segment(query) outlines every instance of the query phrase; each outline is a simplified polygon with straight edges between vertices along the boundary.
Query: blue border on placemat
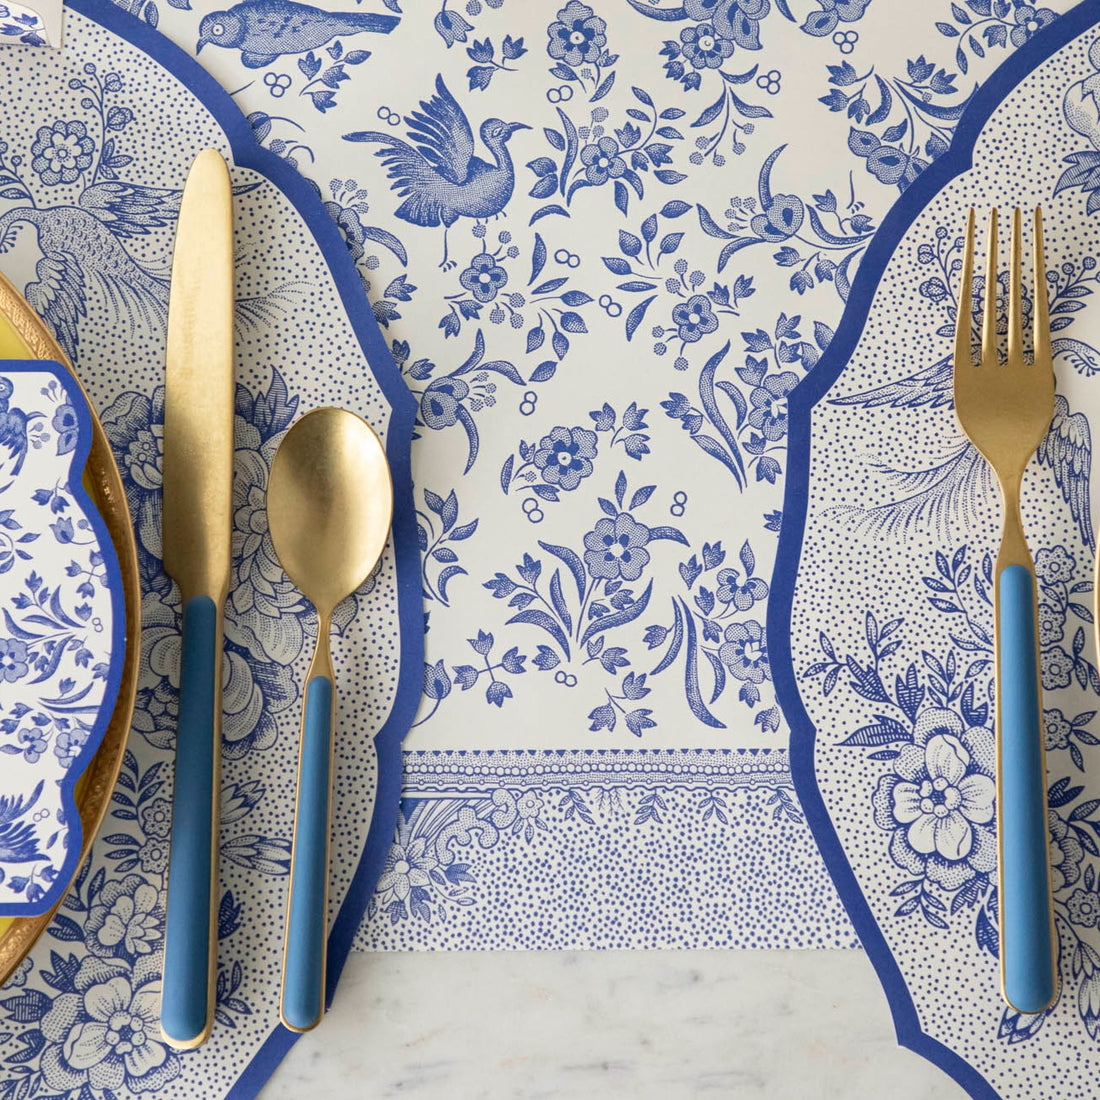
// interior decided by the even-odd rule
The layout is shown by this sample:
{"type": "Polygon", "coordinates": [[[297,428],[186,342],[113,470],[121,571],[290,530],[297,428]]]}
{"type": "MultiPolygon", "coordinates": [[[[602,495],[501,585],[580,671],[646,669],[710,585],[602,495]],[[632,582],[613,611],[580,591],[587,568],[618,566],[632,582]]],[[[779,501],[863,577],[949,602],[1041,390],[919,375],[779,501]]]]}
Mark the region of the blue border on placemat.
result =
{"type": "MultiPolygon", "coordinates": [[[[103,517],[83,486],[83,474],[90,454],[93,432],[93,422],[87,399],[70,371],[56,361],[23,359],[13,360],[0,359],[0,372],[52,374],[60,384],[77,418],[77,442],[71,457],[66,486],[82,516],[89,522],[104,560],[106,585],[111,597],[112,633],[110,652],[115,655],[124,653],[126,645],[126,620],[123,581],[115,547],[103,517]]],[[[0,903],[0,917],[30,917],[49,912],[68,891],[76,871],[82,848],[82,824],[75,798],[75,787],[97,751],[112,717],[122,677],[123,660],[111,660],[109,664],[103,699],[87,739],[61,780],[61,802],[66,821],[71,823],[66,839],[67,847],[65,858],[50,888],[38,904],[0,903]]]]}
{"type": "MultiPolygon", "coordinates": [[[[401,743],[419,704],[423,679],[423,613],[411,467],[411,443],[416,407],[379,329],[354,264],[336,224],[324,210],[319,195],[296,170],[257,143],[252,127],[231,97],[197,61],[162,34],[107,0],[67,0],[67,5],[146,53],[187,87],[219,123],[231,146],[234,164],[261,173],[285,195],[309,227],[332,273],[342,304],[379,385],[393,409],[385,443],[395,497],[392,537],[395,548],[400,632],[400,665],[396,695],[388,718],[374,738],[378,754],[378,785],[376,803],[361,859],[329,935],[326,1005],[330,1004],[357,929],[388,854],[395,830],[401,787],[401,743]]],[[[226,1095],[233,1100],[251,1100],[299,1036],[277,1026],[226,1095]]]]}
{"type": "Polygon", "coordinates": [[[814,761],[816,730],[802,703],[795,676],[790,641],[792,603],[805,528],[809,483],[811,411],[841,375],[860,338],[877,286],[894,251],[914,220],[948,182],[970,169],[975,141],[990,115],[1025,77],[1061,48],[1100,22],[1100,0],[1085,0],[1038,33],[1000,65],[978,89],[958,122],[949,149],[918,177],[885,216],[858,269],[840,325],[823,358],[789,397],[789,451],[781,530],[767,618],[767,632],[777,698],[791,728],[790,755],[793,781],[803,810],[842,901],[888,998],[899,1043],[937,1064],[977,1099],[997,1100],[999,1094],[966,1060],[922,1030],[917,1011],[904,979],[848,861],[817,784],[814,761]]]}

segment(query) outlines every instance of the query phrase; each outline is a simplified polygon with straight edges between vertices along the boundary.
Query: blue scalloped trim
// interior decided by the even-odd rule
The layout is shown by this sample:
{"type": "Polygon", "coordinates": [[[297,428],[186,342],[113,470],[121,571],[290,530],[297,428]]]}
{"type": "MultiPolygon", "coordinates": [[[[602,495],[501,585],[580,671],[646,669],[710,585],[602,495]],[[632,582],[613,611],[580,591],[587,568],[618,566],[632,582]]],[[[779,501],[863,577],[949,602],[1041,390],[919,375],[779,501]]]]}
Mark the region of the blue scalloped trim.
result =
{"type": "MultiPolygon", "coordinates": [[[[385,443],[394,489],[393,541],[395,549],[400,629],[400,667],[394,703],[387,721],[375,736],[379,765],[377,799],[362,857],[329,935],[326,1005],[330,1004],[356,931],[381,871],[395,830],[401,790],[401,742],[414,717],[421,694],[424,655],[423,616],[411,470],[411,444],[416,405],[401,376],[375,320],[358,275],[340,233],[307,181],[285,162],[257,144],[251,126],[230,96],[197,61],[159,32],[107,0],[68,0],[68,5],[150,56],[186,86],[220,124],[229,142],[235,164],[252,169],[270,180],[288,199],[309,227],[332,273],[344,309],[392,411],[385,443]]],[[[252,1100],[299,1036],[277,1026],[226,1095],[233,1100],[252,1100]]]]}
{"type": "Polygon", "coordinates": [[[985,122],[1022,80],[1064,46],[1100,22],[1100,0],[1085,0],[1041,31],[996,69],[980,87],[957,124],[950,148],[921,175],[887,214],[860,264],[843,317],[831,344],[811,373],[793,392],[789,400],[790,437],[782,525],[766,623],[777,697],[791,728],[790,754],[793,781],[809,825],[843,903],[887,995],[899,1043],[938,1065],[975,1098],[996,1100],[1000,1097],[986,1079],[959,1055],[923,1031],[910,992],[848,862],[817,785],[814,763],[816,731],[803,705],[795,678],[790,642],[792,604],[805,527],[809,482],[811,411],[840,376],[859,341],[877,287],[891,256],[912,223],[947,183],[971,168],[974,145],[985,122]]]}
{"type": "MultiPolygon", "coordinates": [[[[83,485],[83,474],[90,454],[93,426],[87,400],[68,369],[55,361],[37,360],[0,360],[0,371],[8,373],[50,373],[58,380],[75,412],[78,424],[77,444],[72,453],[66,485],[83,517],[89,521],[99,547],[103,554],[112,612],[112,654],[122,653],[126,643],[126,620],[123,581],[115,547],[102,517],[83,485]]],[[[0,903],[0,917],[24,917],[40,915],[49,911],[67,891],[76,872],[82,846],[82,825],[75,799],[75,787],[100,746],[113,712],[121,682],[123,661],[115,661],[110,664],[103,700],[88,738],[61,780],[61,799],[66,818],[70,825],[65,858],[54,881],[39,902],[29,906],[26,902],[0,903]]]]}

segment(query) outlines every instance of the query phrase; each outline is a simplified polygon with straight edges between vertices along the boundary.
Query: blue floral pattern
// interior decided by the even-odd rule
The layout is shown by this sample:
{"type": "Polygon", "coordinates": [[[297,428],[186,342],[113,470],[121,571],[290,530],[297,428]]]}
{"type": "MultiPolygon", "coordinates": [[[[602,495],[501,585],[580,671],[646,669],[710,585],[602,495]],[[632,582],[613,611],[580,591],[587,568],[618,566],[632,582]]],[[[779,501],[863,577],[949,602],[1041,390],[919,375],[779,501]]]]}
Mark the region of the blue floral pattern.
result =
{"type": "MultiPolygon", "coordinates": [[[[777,904],[795,911],[787,946],[846,946],[854,943],[850,930],[831,939],[823,935],[812,908],[836,903],[832,898],[810,902],[794,881],[751,857],[757,828],[768,828],[794,860],[803,858],[804,820],[792,793],[786,751],[606,752],[597,771],[585,765],[584,750],[560,753],[561,771],[549,772],[540,755],[527,752],[409,752],[397,836],[368,912],[368,927],[375,946],[395,950],[465,947],[474,935],[483,947],[682,947],[699,941],[691,922],[673,921],[656,929],[627,915],[679,880],[685,863],[726,869],[732,895],[743,896],[760,883],[777,904]],[[600,860],[604,873],[595,901],[611,919],[593,930],[580,928],[570,912],[576,882],[556,876],[540,884],[541,903],[534,906],[526,890],[495,890],[494,883],[517,878],[526,881],[536,864],[557,864],[577,844],[600,860]],[[675,860],[651,864],[645,882],[628,872],[655,844],[678,853],[675,860]]],[[[772,918],[761,910],[739,922],[717,922],[706,931],[710,946],[750,946],[767,933],[772,918]]]]}
{"type": "MultiPolygon", "coordinates": [[[[862,0],[727,0],[614,6],[561,0],[550,8],[475,1],[408,12],[387,36],[361,35],[372,56],[344,69],[331,108],[318,113],[295,65],[305,57],[277,58],[258,75],[242,65],[237,95],[263,145],[312,178],[345,240],[416,405],[416,501],[428,650],[416,737],[438,749],[516,748],[517,731],[552,771],[563,747],[643,751],[719,737],[743,747],[777,747],[786,736],[772,666],[776,643],[766,624],[788,458],[791,402],[828,347],[871,237],[895,200],[947,147],[969,90],[1014,48],[1015,7],[989,11],[990,43],[978,8],[959,5],[975,29],[949,37],[936,23],[962,26],[952,9],[911,14],[912,45],[900,63],[881,43],[896,31],[887,8],[862,0]]],[[[201,15],[162,8],[161,29],[185,45],[197,40],[201,15]]]]}
{"type": "Polygon", "coordinates": [[[0,790],[0,915],[25,916],[45,912],[57,901],[74,871],[82,839],[72,794],[75,783],[97,749],[116,701],[120,674],[118,658],[125,634],[122,582],[113,546],[80,483],[91,438],[91,423],[82,393],[59,364],[8,363],[0,371],[0,699],[0,751],[4,760],[0,790]]]}
{"type": "MultiPolygon", "coordinates": [[[[870,314],[846,316],[824,361],[815,394],[790,417],[789,431],[811,470],[802,534],[781,534],[780,567],[801,542],[799,571],[773,585],[794,601],[788,617],[771,604],[769,622],[782,640],[774,671],[792,726],[792,752],[814,778],[799,790],[814,830],[828,841],[832,870],[850,876],[844,899],[896,1002],[914,1010],[902,1040],[993,1095],[1022,1097],[1055,1088],[1078,1058],[1091,1059],[1100,1023],[1098,1000],[1100,805],[1087,788],[1100,738],[1095,727],[1100,681],[1094,640],[1091,422],[1095,422],[1097,355],[1090,333],[1098,248],[1090,97],[1100,66],[1096,3],[1084,4],[1059,25],[1045,9],[1004,3],[957,5],[938,29],[970,61],[985,44],[1027,50],[996,92],[977,91],[959,120],[964,136],[909,191],[876,263],[873,306],[864,281],[858,297],[870,314]],[[1058,392],[1051,427],[1029,471],[1022,512],[1035,563],[1049,828],[1059,991],[1050,1009],[1026,1016],[1004,1005],[999,986],[1000,910],[995,802],[995,688],[993,612],[1000,512],[986,507],[996,490],[985,465],[957,427],[950,396],[955,313],[976,310],[977,300],[958,301],[962,220],[967,207],[987,208],[1008,191],[1042,204],[1047,227],[1045,285],[1029,287],[1028,316],[1038,292],[1049,302],[1058,392]],[[923,340],[922,363],[899,361],[894,341],[923,340]],[[960,995],[972,1008],[965,1051],[954,1026],[960,995]],[[948,994],[938,976],[947,971],[960,980],[948,994]],[[1022,135],[1048,132],[1041,149],[1022,135]],[[846,577],[845,586],[821,583],[826,575],[846,577]],[[1052,229],[1072,223],[1075,235],[1052,229]]],[[[1006,311],[1005,287],[996,287],[998,311],[1006,311]]],[[[946,82],[925,70],[910,77],[946,82]]]]}
{"type": "MultiPolygon", "coordinates": [[[[897,13],[880,0],[741,0],[523,5],[484,0],[320,14],[318,34],[343,28],[323,45],[269,54],[217,47],[207,14],[157,0],[124,5],[191,51],[204,39],[264,147],[310,179],[343,240],[418,408],[415,513],[428,644],[416,733],[423,756],[408,752],[404,816],[360,944],[385,947],[613,945],[637,893],[626,860],[613,897],[584,880],[591,902],[571,930],[540,933],[531,870],[542,859],[562,883],[575,883],[618,836],[645,866],[676,865],[680,841],[735,856],[732,822],[744,823],[762,854],[780,845],[798,871],[748,906],[732,907],[730,943],[852,942],[782,768],[764,788],[707,779],[706,767],[744,767],[782,750],[787,728],[774,697],[784,638],[767,627],[798,389],[826,353],[874,232],[896,200],[942,157],[971,89],[1045,20],[1041,3],[963,3],[906,11],[905,52],[895,50],[897,13]],[[481,768],[485,753],[521,749],[537,780],[496,771],[465,787],[456,769],[481,768]],[[399,15],[389,32],[350,30],[336,16],[399,15]],[[472,823],[498,811],[497,843],[484,848],[472,823]],[[458,827],[449,859],[434,838],[458,827]],[[697,748],[718,743],[732,756],[717,761],[697,748]],[[630,766],[602,774],[610,753],[630,766]],[[813,911],[798,908],[798,895],[821,899],[813,911]]],[[[295,642],[260,628],[306,629],[271,569],[258,502],[272,434],[262,422],[282,376],[289,401],[304,394],[287,356],[261,363],[249,378],[238,427],[255,426],[234,507],[241,559],[227,660],[233,681],[234,768],[278,752],[295,711],[274,671],[295,642]]],[[[36,125],[84,120],[99,158],[72,184],[42,185],[22,146],[3,151],[4,190],[26,183],[45,204],[101,209],[102,183],[129,182],[129,122],[102,156],[111,109],[142,110],[102,70],[84,95],[104,102],[101,124],[76,106],[36,125]]],[[[150,538],[145,623],[156,662],[142,686],[139,744],[144,754],[169,741],[175,702],[170,675],[176,608],[158,585],[154,536],[150,538]]],[[[279,870],[279,830],[260,825],[272,804],[237,776],[226,805],[236,833],[222,855],[248,874],[279,870]]],[[[147,386],[146,436],[117,409],[132,493],[155,530],[156,386],[147,386]]],[[[1065,703],[1051,736],[1082,748],[1088,710],[1065,703]]],[[[164,847],[134,825],[130,872],[158,866],[164,847]]],[[[674,918],[660,944],[702,945],[710,930],[674,918]]],[[[705,898],[685,885],[655,891],[649,903],[674,908],[685,890],[702,914],[705,898]]],[[[1072,875],[1076,832],[1067,831],[1064,867],[1072,875]]],[[[161,299],[155,283],[136,276],[154,310],[161,299]]],[[[26,213],[1,226],[31,236],[26,213]]],[[[891,836],[866,818],[863,826],[883,843],[891,836]]],[[[1088,131],[1087,94],[1076,117],[1088,131]]]]}
{"type": "MultiPolygon", "coordinates": [[[[162,38],[105,2],[75,0],[67,6],[66,51],[12,55],[0,120],[0,247],[7,270],[57,335],[96,401],[134,522],[142,593],[142,643],[133,726],[101,832],[84,867],[4,866],[0,893],[57,883],[63,903],[0,1002],[0,1098],[75,1095],[102,1100],[154,1093],[179,1098],[207,1093],[212,1058],[223,1081],[237,1080],[265,1045],[274,1066],[289,1044],[278,1022],[277,979],[282,923],[256,919],[284,907],[293,809],[270,779],[292,771],[297,755],[300,697],[317,621],[276,563],[264,508],[268,471],[279,441],[303,408],[335,401],[363,413],[387,440],[399,507],[392,540],[379,569],[335,615],[334,656],[346,683],[350,653],[391,670],[357,697],[373,716],[353,737],[338,729],[338,759],[356,780],[335,794],[360,808],[335,811],[334,864],[350,872],[333,890],[334,914],[349,907],[348,933],[330,943],[330,964],[340,965],[384,859],[386,846],[364,855],[372,815],[361,810],[364,796],[391,827],[396,816],[399,738],[411,719],[421,680],[421,605],[407,461],[415,407],[366,308],[349,250],[389,238],[372,231],[362,197],[348,180],[332,201],[343,222],[273,154],[262,154],[246,121],[185,57],[167,51],[162,38]],[[178,723],[181,597],[162,569],[161,521],[164,426],[163,346],[170,258],[180,191],[192,149],[210,145],[226,153],[237,190],[239,296],[231,589],[222,662],[223,728],[215,1038],[208,1048],[184,1054],[165,1045],[159,1027],[174,746],[178,723]],[[320,379],[302,355],[312,319],[323,315],[331,369],[320,379]],[[246,244],[253,233],[281,243],[284,252],[246,244]]],[[[0,369],[0,488],[19,462],[35,472],[31,510],[5,511],[14,487],[0,491],[0,583],[18,579],[0,626],[0,751],[41,770],[73,771],[91,733],[84,707],[102,687],[109,649],[97,635],[105,564],[64,474],[82,445],[80,412],[56,377],[21,390],[0,369]],[[61,567],[32,573],[42,543],[61,551],[61,567]],[[34,707],[26,687],[35,678],[49,687],[34,707]],[[21,542],[33,517],[37,542],[21,542]],[[44,454],[54,461],[48,478],[40,467],[44,454]]],[[[41,781],[20,798],[0,796],[0,846],[30,847],[50,822],[29,824],[53,798],[41,781]]],[[[42,834],[50,857],[65,844],[42,834]]]]}

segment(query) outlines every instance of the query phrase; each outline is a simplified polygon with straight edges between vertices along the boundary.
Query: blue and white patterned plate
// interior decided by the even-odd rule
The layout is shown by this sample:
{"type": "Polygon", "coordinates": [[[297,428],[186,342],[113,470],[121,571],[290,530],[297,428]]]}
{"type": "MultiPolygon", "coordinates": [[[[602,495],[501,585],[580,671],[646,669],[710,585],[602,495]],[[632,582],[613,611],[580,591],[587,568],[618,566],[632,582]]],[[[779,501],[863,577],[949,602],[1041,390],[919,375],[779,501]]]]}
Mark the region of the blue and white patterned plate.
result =
{"type": "Polygon", "coordinates": [[[13,0],[3,0],[0,4],[0,44],[14,44],[40,46],[47,46],[51,44],[46,22],[38,12],[13,0]]]}
{"type": "Polygon", "coordinates": [[[1100,57],[1100,2],[1088,0],[1032,40],[979,90],[959,123],[950,150],[904,194],[868,250],[835,342],[791,403],[791,471],[770,624],[777,686],[792,727],[792,764],[801,802],[863,944],[871,954],[888,992],[902,1042],[939,1063],[976,1097],[1094,1097],[1100,1061],[1100,803],[1097,799],[1100,682],[1092,626],[1095,493],[1090,425],[1100,416],[1100,57]],[[995,824],[991,575],[1000,531],[1001,506],[992,478],[956,423],[952,404],[951,357],[965,210],[1042,204],[1058,395],[1052,428],[1025,477],[1022,512],[1037,571],[1060,996],[1048,1012],[1026,1017],[1006,1008],[1000,996],[995,824]],[[941,798],[906,801],[925,786],[941,798]]]}
{"type": "Polygon", "coordinates": [[[100,515],[81,484],[91,445],[92,419],[83,395],[68,371],[58,363],[0,360],[0,755],[0,916],[25,917],[47,912],[69,886],[81,848],[81,825],[74,801],[74,786],[100,744],[118,694],[125,643],[125,617],[122,578],[115,550],[100,515]]]}
{"type": "Polygon", "coordinates": [[[75,0],[67,6],[65,50],[15,49],[0,56],[0,263],[57,335],[96,407],[117,459],[135,528],[142,593],[142,656],[133,728],[104,827],[61,907],[0,1001],[0,1096],[46,1095],[203,1097],[255,1092],[294,1038],[278,1024],[278,996],[302,686],[317,621],[277,566],[263,508],[269,464],[283,434],[300,413],[318,404],[338,404],[362,413],[385,439],[397,497],[393,535],[376,575],[339,609],[333,646],[339,684],[329,947],[330,996],[393,835],[400,784],[400,746],[422,684],[422,617],[409,459],[413,404],[376,327],[342,236],[313,189],[282,161],[258,147],[249,124],[210,76],[148,26],[102,0],[75,0]],[[233,580],[226,615],[217,999],[214,1038],[200,1050],[180,1054],[161,1043],[157,1026],[179,657],[179,595],[161,569],[160,516],[165,326],[169,267],[180,188],[194,154],[209,145],[228,157],[235,187],[238,308],[233,580]],[[107,1033],[122,1019],[127,1030],[120,1044],[107,1033]]]}

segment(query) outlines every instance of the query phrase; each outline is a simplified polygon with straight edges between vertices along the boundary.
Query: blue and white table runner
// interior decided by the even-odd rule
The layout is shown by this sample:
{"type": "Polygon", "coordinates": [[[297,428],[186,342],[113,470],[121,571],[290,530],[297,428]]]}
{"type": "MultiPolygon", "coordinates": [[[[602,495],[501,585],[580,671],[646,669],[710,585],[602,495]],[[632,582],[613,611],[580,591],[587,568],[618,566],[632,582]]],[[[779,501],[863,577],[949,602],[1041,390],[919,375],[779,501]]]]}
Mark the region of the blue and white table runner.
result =
{"type": "MultiPolygon", "coordinates": [[[[405,745],[405,791],[397,842],[358,941],[360,947],[845,946],[856,942],[809,834],[789,777],[788,726],[775,701],[766,621],[787,467],[787,397],[828,345],[869,239],[898,196],[947,145],[963,106],[981,77],[1054,18],[1054,9],[1036,6],[719,3],[483,5],[407,10],[391,33],[346,35],[304,55],[289,52],[254,73],[215,38],[200,55],[280,151],[321,184],[352,244],[372,303],[421,408],[414,453],[427,616],[425,698],[405,745]],[[343,63],[334,42],[372,54],[359,65],[343,63]]],[[[173,32],[186,44],[196,17],[171,12],[173,32]]]]}
{"type": "Polygon", "coordinates": [[[862,255],[882,216],[947,143],[968,96],[981,77],[1054,18],[1056,8],[1006,2],[940,6],[714,0],[675,5],[472,3],[418,7],[340,3],[307,13],[283,3],[244,4],[206,15],[146,0],[137,11],[199,57],[246,111],[264,144],[316,181],[356,260],[373,308],[420,408],[414,456],[427,631],[424,701],[405,745],[405,793],[396,842],[357,943],[362,947],[849,946],[856,943],[790,784],[787,725],[775,701],[765,622],[787,470],[787,396],[828,346],[862,255]],[[301,16],[276,33],[264,15],[301,16]],[[688,853],[703,873],[684,876],[688,853]],[[377,16],[400,16],[385,34],[377,16]]]}
{"type": "MultiPolygon", "coordinates": [[[[314,182],[348,249],[419,412],[413,458],[428,649],[421,706],[405,744],[402,816],[356,944],[375,949],[503,947],[852,946],[857,942],[791,782],[788,721],[776,701],[769,603],[790,462],[788,399],[829,346],[873,234],[890,209],[947,148],[965,105],[986,76],[1070,6],[993,0],[901,6],[880,0],[685,0],[685,4],[444,2],[424,6],[247,0],[216,12],[191,10],[186,0],[130,0],[120,6],[194,54],[235,98],[264,146],[314,182]]],[[[237,1087],[250,1096],[264,1069],[237,1087]]]]}

